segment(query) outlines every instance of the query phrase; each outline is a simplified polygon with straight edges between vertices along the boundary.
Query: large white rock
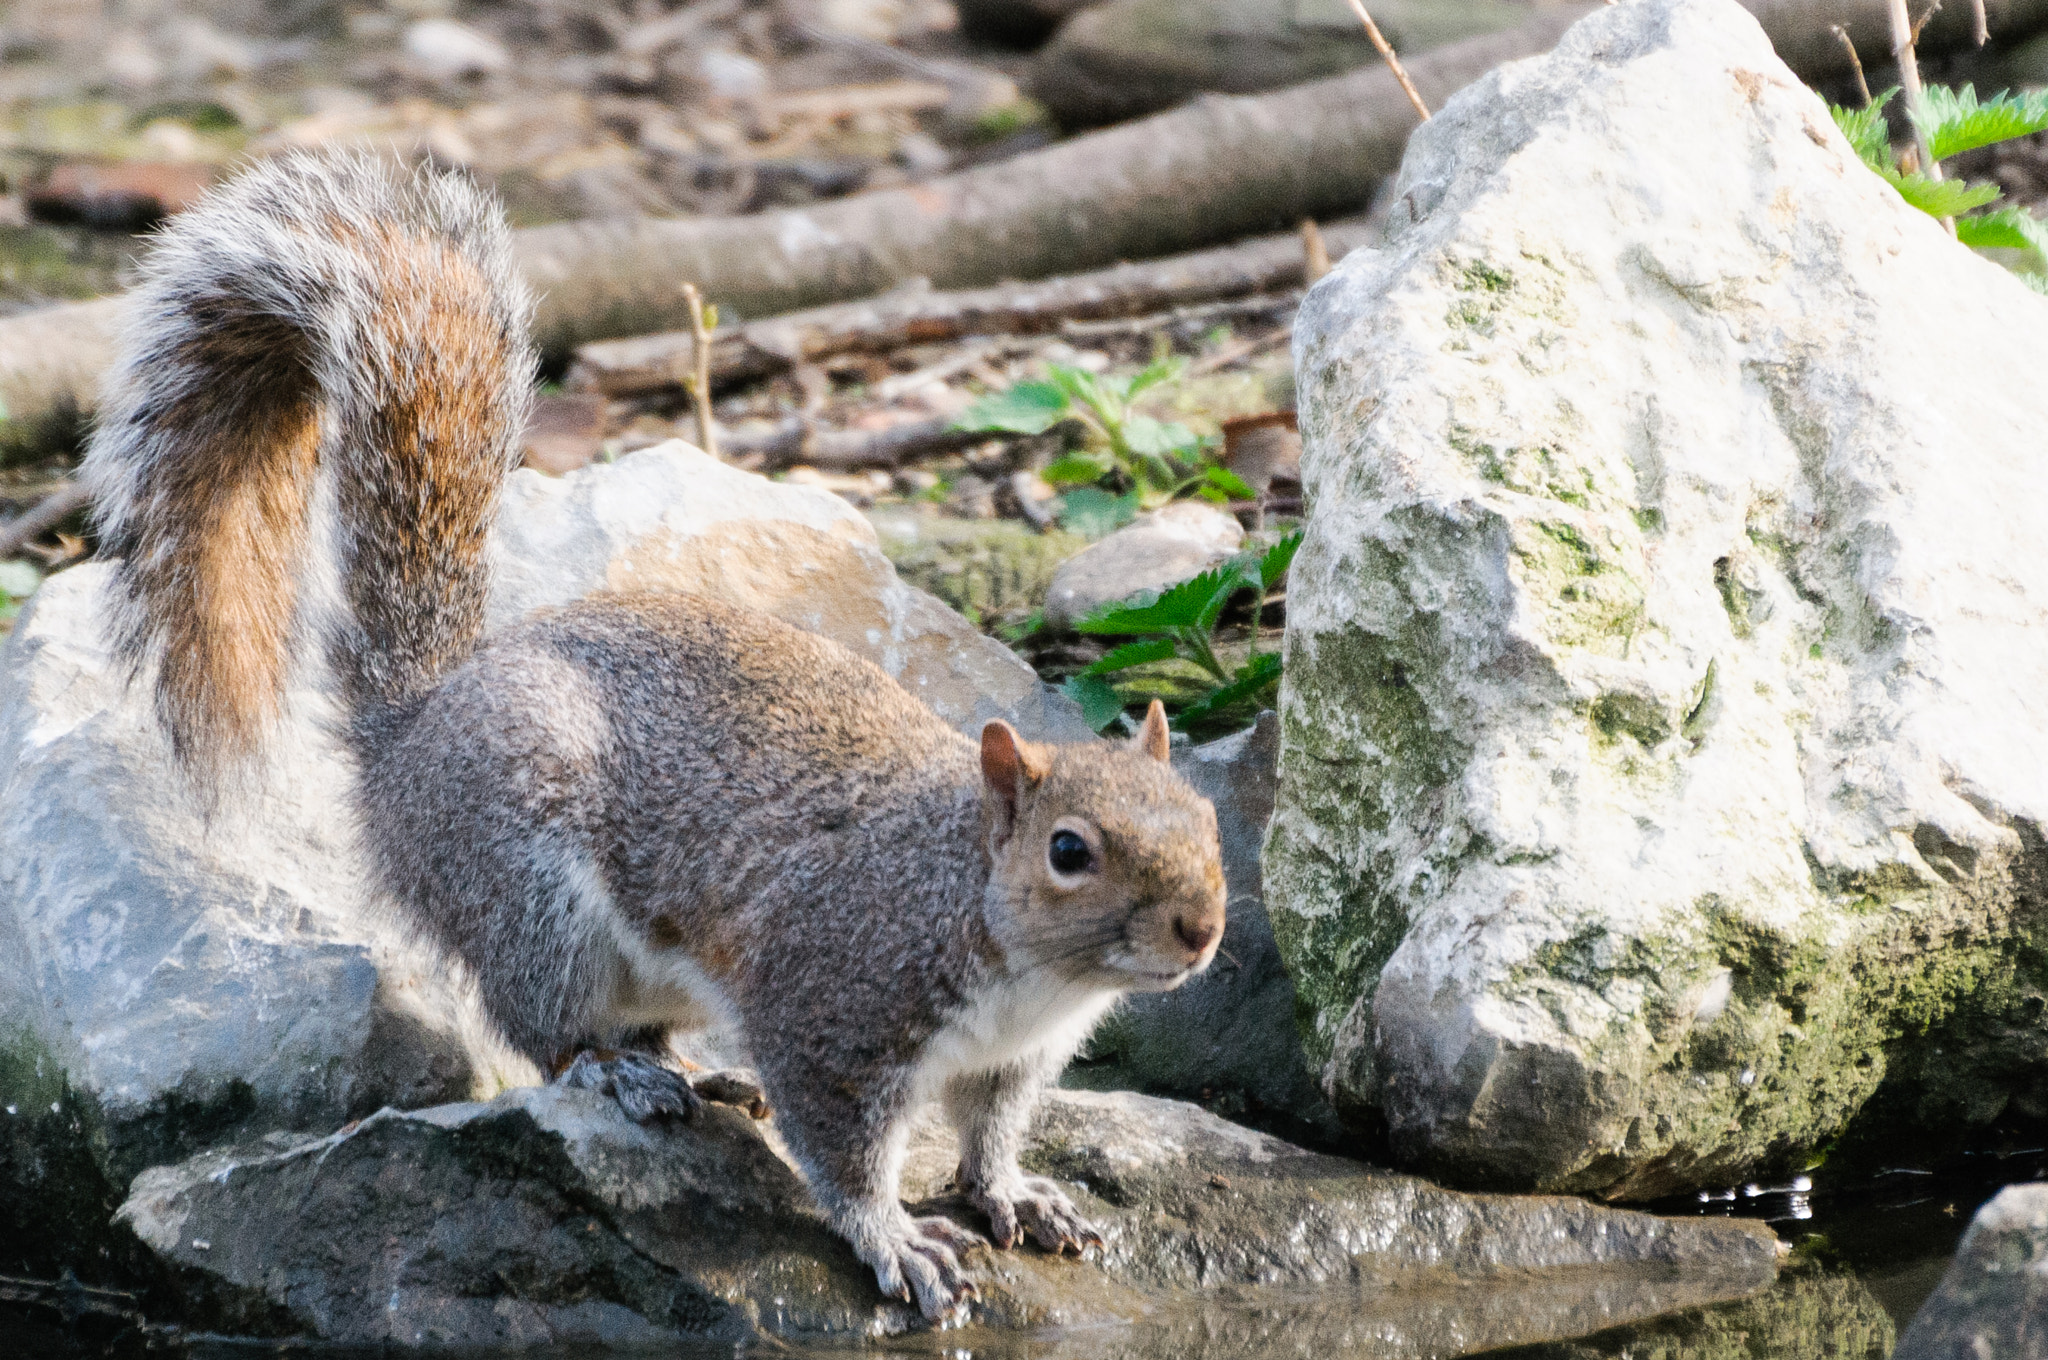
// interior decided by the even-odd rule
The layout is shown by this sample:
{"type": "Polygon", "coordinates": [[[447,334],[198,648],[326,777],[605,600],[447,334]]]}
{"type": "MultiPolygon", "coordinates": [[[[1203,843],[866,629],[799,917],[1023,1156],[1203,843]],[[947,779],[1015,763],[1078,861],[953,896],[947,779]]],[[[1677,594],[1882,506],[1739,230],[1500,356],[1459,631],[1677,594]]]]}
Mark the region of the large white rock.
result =
{"type": "MultiPolygon", "coordinates": [[[[461,1098],[534,1075],[480,1032],[461,992],[378,921],[350,845],[343,764],[316,694],[298,692],[273,777],[206,823],[185,795],[143,689],[125,689],[102,640],[98,600],[108,569],[90,563],[49,579],[0,654],[0,1005],[0,1101],[37,1118],[68,1083],[108,1136],[103,1165],[117,1186],[137,1169],[246,1129],[327,1129],[386,1104],[409,1106],[461,1098]]],[[[1036,735],[1088,736],[1076,713],[1052,702],[1028,666],[939,603],[896,580],[863,516],[824,491],[770,484],[673,443],[554,481],[524,470],[512,478],[496,545],[499,570],[490,623],[502,628],[532,609],[615,588],[694,589],[740,601],[830,636],[870,658],[964,729],[1000,713],[1036,735]]]]}
{"type": "Polygon", "coordinates": [[[1328,1089],[1355,1119],[1384,1122],[1401,1156],[1466,1180],[1646,1196],[1796,1161],[1838,1133],[1889,1077],[1883,1108],[1905,1129],[2047,1109],[2040,826],[2048,807],[2048,502],[2041,493],[2048,303],[1917,213],[1864,167],[1746,13],[1728,0],[1629,0],[1584,18],[1550,55],[1502,68],[1454,97],[1410,142],[1383,246],[1354,253],[1308,297],[1296,335],[1310,529],[1291,576],[1281,785],[1265,863],[1269,910],[1303,998],[1328,1089]]]}

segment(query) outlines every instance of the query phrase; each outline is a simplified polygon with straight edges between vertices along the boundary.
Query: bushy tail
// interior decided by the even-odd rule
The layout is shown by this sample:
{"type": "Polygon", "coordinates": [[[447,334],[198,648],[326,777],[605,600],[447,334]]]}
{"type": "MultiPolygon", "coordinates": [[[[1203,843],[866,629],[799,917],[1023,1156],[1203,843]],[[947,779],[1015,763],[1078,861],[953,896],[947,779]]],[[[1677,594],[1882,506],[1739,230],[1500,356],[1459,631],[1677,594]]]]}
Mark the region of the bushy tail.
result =
{"type": "Polygon", "coordinates": [[[133,666],[157,661],[156,704],[179,758],[203,780],[217,779],[257,753],[280,706],[295,637],[322,635],[359,748],[374,749],[396,716],[475,646],[489,589],[485,547],[529,407],[535,362],[525,333],[532,302],[512,269],[508,235],[495,200],[455,173],[392,173],[364,154],[292,155],[260,163],[174,220],[158,239],[133,298],[121,358],[107,379],[86,467],[105,550],[120,557],[113,599],[116,646],[133,666]],[[331,492],[342,611],[310,630],[299,621],[309,547],[327,526],[313,524],[316,486],[324,507],[331,492]]]}

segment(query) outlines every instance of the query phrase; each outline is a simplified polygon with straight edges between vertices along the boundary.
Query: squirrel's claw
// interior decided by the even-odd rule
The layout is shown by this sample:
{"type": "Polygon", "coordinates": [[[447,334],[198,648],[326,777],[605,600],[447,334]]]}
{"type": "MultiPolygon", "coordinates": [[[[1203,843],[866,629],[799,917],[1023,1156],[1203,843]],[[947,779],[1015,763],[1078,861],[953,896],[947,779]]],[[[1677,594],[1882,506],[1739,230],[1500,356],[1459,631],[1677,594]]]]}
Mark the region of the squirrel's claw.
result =
{"type": "Polygon", "coordinates": [[[992,1241],[1003,1250],[1011,1249],[1027,1234],[1041,1249],[1056,1255],[1069,1251],[1080,1257],[1090,1248],[1104,1248],[1105,1240],[1056,1183],[1043,1178],[1018,1177],[1005,1189],[994,1190],[972,1185],[968,1191],[969,1200],[989,1217],[992,1241]]]}
{"type": "Polygon", "coordinates": [[[1091,1245],[1100,1249],[1106,1244],[1099,1232],[1079,1211],[1061,1188],[1050,1180],[1034,1177],[1023,1180],[1023,1193],[1012,1201],[1019,1223],[1041,1249],[1056,1255],[1070,1252],[1081,1257],[1091,1245]]]}
{"type": "Polygon", "coordinates": [[[970,1301],[980,1298],[978,1287],[964,1274],[959,1254],[985,1241],[978,1235],[944,1218],[929,1217],[911,1221],[909,1231],[871,1253],[862,1253],[874,1269],[883,1294],[915,1303],[927,1321],[943,1326],[965,1320],[970,1301]]]}

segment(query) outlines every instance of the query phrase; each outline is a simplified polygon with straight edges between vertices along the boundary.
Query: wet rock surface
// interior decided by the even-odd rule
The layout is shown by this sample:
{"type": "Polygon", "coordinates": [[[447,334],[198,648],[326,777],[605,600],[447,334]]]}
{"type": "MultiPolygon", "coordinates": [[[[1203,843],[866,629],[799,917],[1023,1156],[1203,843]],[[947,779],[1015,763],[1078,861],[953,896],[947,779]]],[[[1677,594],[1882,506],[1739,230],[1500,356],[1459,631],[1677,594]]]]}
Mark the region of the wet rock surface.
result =
{"type": "Polygon", "coordinates": [[[1594,11],[1549,56],[1504,67],[1455,96],[1410,142],[1386,244],[1352,254],[1308,296],[1296,336],[1310,526],[1291,576],[1280,792],[1265,861],[1268,908],[1310,1020],[1309,1048],[1340,1108],[1367,1127],[1383,1119],[1402,1158],[1467,1182],[1644,1197],[1796,1168],[1886,1085],[1891,1137],[2045,1112],[2043,819],[2048,813],[2048,575],[2035,473],[2041,390],[2021,356],[2048,342],[2048,308],[2011,274],[1959,246],[1864,168],[1748,15],[1726,0],[1647,0],[1594,11]]]}
{"type": "Polygon", "coordinates": [[[2048,1355],[2048,1182],[2008,1186],[1974,1216],[1944,1280],[1901,1335],[1895,1360],[1977,1360],[1983,1356],[2004,1360],[2041,1360],[2048,1355]]]}
{"type": "Polygon", "coordinates": [[[1517,1348],[1497,1355],[1496,1360],[1707,1360],[1738,1357],[1839,1357],[1843,1360],[1880,1360],[1893,1355],[1900,1329],[1867,1285],[1853,1275],[1803,1265],[1788,1268],[1770,1289],[1740,1301],[1688,1309],[1660,1318],[1620,1326],[1582,1338],[1517,1348]]]}
{"type": "MultiPolygon", "coordinates": [[[[680,1336],[824,1338],[896,1333],[915,1326],[907,1306],[879,1298],[870,1275],[809,1207],[801,1185],[756,1124],[725,1108],[676,1129],[633,1126],[604,1098],[556,1088],[523,1088],[490,1102],[375,1116],[327,1138],[283,1137],[145,1172],[120,1217],[173,1270],[196,1309],[252,1332],[404,1346],[653,1341],[680,1336]]],[[[1266,1329],[1335,1354],[1444,1355],[1587,1330],[1766,1286],[1775,1273],[1776,1241],[1760,1226],[1723,1220],[1666,1220],[1565,1199],[1468,1197],[1295,1148],[1186,1106],[1140,1096],[1060,1092],[1047,1097],[1025,1165],[1066,1182],[1105,1233],[1101,1259],[1052,1258],[1028,1249],[977,1261],[982,1296],[964,1344],[980,1329],[1062,1328],[1062,1354],[1240,1355],[1266,1329]]],[[[926,1210],[972,1218],[943,1187],[956,1154],[948,1132],[929,1122],[912,1138],[904,1190],[926,1210]]]]}
{"type": "MultiPolygon", "coordinates": [[[[116,1198],[136,1171],[235,1138],[281,1129],[325,1131],[380,1108],[436,1104],[533,1077],[476,1025],[464,991],[387,929],[370,903],[348,833],[344,769],[314,689],[297,690],[271,777],[206,822],[180,782],[144,691],[125,692],[98,630],[98,598],[107,570],[91,563],[51,577],[0,652],[0,995],[0,1106],[15,1105],[0,1146],[0,1225],[47,1221],[52,1252],[99,1231],[91,1213],[50,1209],[116,1198]]],[[[530,471],[514,475],[496,545],[502,559],[491,626],[506,626],[530,609],[605,589],[707,589],[826,633],[871,658],[963,728],[1000,714],[1034,735],[1061,735],[1061,708],[1020,661],[936,601],[896,581],[860,514],[827,493],[772,485],[672,445],[552,481],[530,471]]]]}

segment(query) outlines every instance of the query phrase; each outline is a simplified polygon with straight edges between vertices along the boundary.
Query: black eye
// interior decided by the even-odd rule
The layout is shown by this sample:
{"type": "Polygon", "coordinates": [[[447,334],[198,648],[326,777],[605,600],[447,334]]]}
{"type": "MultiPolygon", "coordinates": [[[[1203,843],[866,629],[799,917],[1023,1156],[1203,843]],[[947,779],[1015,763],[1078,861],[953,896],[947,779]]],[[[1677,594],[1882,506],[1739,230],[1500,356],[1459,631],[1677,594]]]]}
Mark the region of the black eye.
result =
{"type": "Polygon", "coordinates": [[[1070,830],[1055,831],[1051,838],[1049,852],[1049,863],[1055,872],[1065,875],[1081,873],[1090,867],[1092,857],[1085,841],[1081,836],[1070,830]]]}

